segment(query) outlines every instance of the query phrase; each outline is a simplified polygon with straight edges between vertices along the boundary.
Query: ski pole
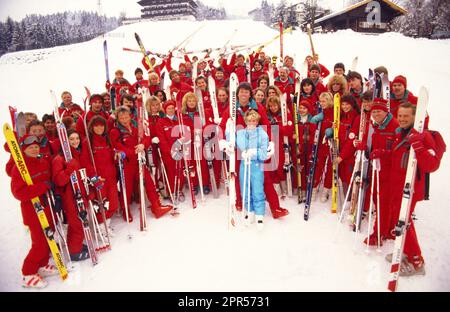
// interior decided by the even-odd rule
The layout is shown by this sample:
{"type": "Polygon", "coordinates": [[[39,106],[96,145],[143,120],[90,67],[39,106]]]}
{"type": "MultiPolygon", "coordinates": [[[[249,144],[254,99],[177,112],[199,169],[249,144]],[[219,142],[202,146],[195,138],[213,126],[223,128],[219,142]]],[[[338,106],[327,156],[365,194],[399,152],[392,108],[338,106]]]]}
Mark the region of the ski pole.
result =
{"type": "Polygon", "coordinates": [[[119,172],[121,183],[122,194],[123,198],[124,206],[126,220],[127,222],[128,238],[131,239],[132,237],[129,231],[129,223],[130,225],[129,216],[129,210],[128,206],[126,188],[126,184],[124,172],[124,168],[123,161],[119,155],[119,161],[118,159],[119,167],[119,172]]]}
{"type": "Polygon", "coordinates": [[[375,163],[374,166],[376,171],[377,187],[377,224],[378,238],[378,242],[377,251],[380,252],[381,252],[381,242],[380,223],[381,223],[380,216],[380,208],[381,210],[380,203],[380,191],[379,178],[379,174],[381,167],[380,161],[379,159],[375,159],[375,163]]]}
{"type": "Polygon", "coordinates": [[[248,157],[247,164],[248,167],[247,172],[248,185],[247,186],[247,215],[250,215],[250,211],[251,195],[251,183],[250,185],[251,177],[251,162],[250,157],[248,157]]]}
{"type": "MultiPolygon", "coordinates": [[[[248,173],[247,162],[247,156],[242,160],[244,163],[244,168],[243,187],[243,194],[242,199],[243,203],[242,208],[242,222],[244,225],[245,211],[246,207],[245,207],[247,192],[247,177],[248,173]]],[[[249,209],[247,209],[247,218],[249,217],[248,215],[249,209]]]]}
{"type": "MultiPolygon", "coordinates": [[[[47,199],[51,210],[51,214],[52,218],[56,231],[58,234],[58,244],[60,245],[62,240],[62,242],[65,250],[67,261],[63,261],[69,263],[69,267],[73,267],[72,262],[70,258],[70,253],[69,251],[67,242],[64,236],[63,221],[58,212],[56,212],[56,202],[53,195],[53,191],[49,190],[46,194],[47,199]],[[58,223],[56,223],[54,215],[55,213],[58,220],[58,223]]],[[[61,254],[64,255],[64,252],[61,254]]]]}
{"type": "MultiPolygon", "coordinates": [[[[374,179],[375,175],[375,171],[376,171],[374,163],[375,163],[375,160],[373,160],[372,163],[372,172],[371,179],[372,177],[371,184],[370,202],[369,215],[368,226],[366,242],[366,250],[367,254],[369,252],[370,238],[370,234],[372,219],[372,214],[374,207],[373,197],[374,195],[374,189],[375,181],[374,179]]],[[[355,236],[357,236],[357,231],[355,231],[355,236]]]]}
{"type": "Polygon", "coordinates": [[[169,192],[172,202],[174,206],[174,210],[176,210],[177,209],[174,196],[172,192],[167,174],[164,163],[163,164],[161,152],[158,144],[157,146],[157,150],[159,157],[161,161],[161,167],[164,180],[165,179],[169,192]]]}

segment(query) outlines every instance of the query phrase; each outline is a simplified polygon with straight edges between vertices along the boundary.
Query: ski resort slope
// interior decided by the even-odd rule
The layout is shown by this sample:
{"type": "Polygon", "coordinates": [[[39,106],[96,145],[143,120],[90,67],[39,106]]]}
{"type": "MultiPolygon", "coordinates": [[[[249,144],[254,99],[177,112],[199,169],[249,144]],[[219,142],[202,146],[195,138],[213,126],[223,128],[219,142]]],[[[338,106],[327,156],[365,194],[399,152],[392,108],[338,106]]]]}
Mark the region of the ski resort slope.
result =
{"type": "MultiPolygon", "coordinates": [[[[99,264],[93,268],[89,260],[76,265],[70,274],[69,280],[63,283],[56,277],[50,278],[47,290],[54,291],[348,291],[386,291],[390,265],[383,259],[386,254],[392,252],[393,241],[383,245],[381,253],[373,250],[366,254],[362,241],[367,232],[367,223],[363,223],[363,233],[356,236],[345,224],[338,224],[336,215],[330,214],[330,203],[313,202],[309,222],[303,221],[303,205],[298,206],[293,198],[281,202],[282,206],[290,210],[290,215],[282,220],[274,220],[267,208],[264,231],[258,232],[255,226],[229,231],[227,227],[227,198],[222,189],[220,199],[213,199],[211,194],[195,211],[190,206],[189,199],[180,207],[181,213],[177,218],[166,216],[158,220],[150,216],[148,233],[138,232],[137,207],[133,207],[135,220],[129,228],[134,237],[128,241],[124,222],[117,217],[112,220],[116,235],[112,240],[112,250],[99,256],[99,264]]],[[[122,51],[122,47],[137,48],[133,33],[138,32],[148,50],[163,53],[174,47],[201,25],[205,25],[186,46],[186,51],[222,47],[236,28],[238,32],[231,40],[232,45],[266,42],[278,33],[260,23],[247,20],[228,21],[189,22],[184,21],[148,22],[121,27],[101,38],[78,44],[48,49],[19,52],[0,57],[0,87],[1,123],[10,122],[7,105],[16,106],[19,111],[34,111],[40,116],[53,110],[49,90],[53,89],[59,94],[66,89],[72,93],[74,102],[81,104],[86,85],[94,92],[104,91],[105,74],[102,44],[105,37],[108,41],[110,72],[112,78],[115,69],[122,68],[130,81],[134,81],[133,73],[136,67],[141,67],[141,54],[122,51]]],[[[377,36],[359,34],[348,30],[331,34],[318,34],[313,36],[315,47],[320,56],[320,62],[332,70],[335,62],[343,62],[349,68],[354,57],[359,56],[358,71],[367,76],[368,68],[383,65],[389,69],[390,78],[402,74],[408,78],[408,89],[417,94],[422,84],[430,89],[430,129],[438,129],[450,145],[448,93],[450,70],[450,40],[440,41],[407,38],[399,34],[389,33],[377,36]]],[[[450,158],[448,152],[444,157],[439,171],[431,176],[431,200],[417,204],[416,228],[426,263],[426,276],[400,278],[398,291],[450,291],[450,250],[448,242],[450,235],[450,196],[448,180],[450,158]]],[[[21,291],[21,264],[30,246],[29,236],[22,224],[19,203],[10,193],[10,180],[4,173],[0,178],[0,291],[21,291]]],[[[310,50],[306,34],[297,31],[284,37],[284,54],[294,56],[298,69],[310,50]]],[[[264,50],[270,55],[279,53],[279,46],[277,40],[264,50]]],[[[0,158],[3,169],[9,155],[2,151],[0,158]]]]}

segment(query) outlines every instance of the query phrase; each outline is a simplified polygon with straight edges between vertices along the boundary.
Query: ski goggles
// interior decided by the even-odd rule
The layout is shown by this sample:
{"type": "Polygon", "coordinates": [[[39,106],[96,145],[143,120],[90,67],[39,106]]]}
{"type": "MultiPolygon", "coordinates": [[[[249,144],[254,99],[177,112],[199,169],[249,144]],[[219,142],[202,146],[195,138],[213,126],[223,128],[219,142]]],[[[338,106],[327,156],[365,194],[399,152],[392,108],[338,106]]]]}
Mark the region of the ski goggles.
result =
{"type": "Polygon", "coordinates": [[[33,135],[34,136],[29,136],[23,140],[20,144],[20,146],[24,146],[33,144],[35,143],[39,145],[41,141],[38,137],[33,135]]]}

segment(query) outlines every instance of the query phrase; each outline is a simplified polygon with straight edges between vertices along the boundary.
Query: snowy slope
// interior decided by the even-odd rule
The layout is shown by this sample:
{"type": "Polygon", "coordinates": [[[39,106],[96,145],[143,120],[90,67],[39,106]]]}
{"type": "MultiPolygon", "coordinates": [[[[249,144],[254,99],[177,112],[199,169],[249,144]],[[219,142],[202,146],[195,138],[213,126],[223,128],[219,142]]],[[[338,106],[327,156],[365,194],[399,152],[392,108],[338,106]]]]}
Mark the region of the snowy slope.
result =
{"type": "MultiPolygon", "coordinates": [[[[336,215],[329,214],[329,206],[315,201],[312,208],[310,221],[303,222],[303,206],[296,205],[293,199],[281,203],[292,212],[283,220],[273,220],[268,211],[264,231],[259,233],[253,227],[229,232],[226,225],[227,199],[223,193],[219,199],[208,198],[207,203],[194,210],[185,203],[178,219],[169,216],[156,220],[150,216],[148,233],[139,233],[137,221],[131,225],[133,240],[127,241],[125,223],[118,219],[113,220],[116,230],[112,251],[100,256],[100,263],[93,268],[88,260],[77,266],[68,281],[62,284],[54,277],[47,289],[57,291],[141,290],[156,291],[347,291],[384,291],[388,280],[389,265],[384,259],[384,255],[392,250],[392,242],[382,247],[382,253],[364,251],[362,234],[355,239],[354,234],[344,225],[338,225],[336,215]]],[[[430,127],[441,131],[450,143],[449,126],[446,122],[450,109],[447,105],[450,64],[450,40],[436,41],[408,38],[392,33],[375,36],[361,35],[348,30],[332,34],[314,35],[314,42],[322,63],[332,70],[334,63],[341,61],[350,66],[352,59],[359,55],[358,71],[365,74],[368,68],[384,65],[389,69],[391,78],[400,73],[408,77],[408,88],[416,93],[422,84],[430,89],[430,127]]],[[[13,104],[20,110],[37,112],[39,116],[52,110],[48,89],[53,89],[59,94],[66,89],[71,91],[75,102],[82,103],[84,84],[94,92],[102,92],[105,79],[102,44],[103,37],[84,43],[42,50],[27,51],[4,55],[0,59],[0,104],[4,113],[0,115],[1,124],[10,122],[6,107],[13,104]]],[[[431,186],[431,201],[418,204],[416,226],[426,262],[427,276],[401,279],[399,286],[400,291],[450,291],[450,270],[447,264],[450,254],[447,240],[450,236],[450,213],[448,209],[450,198],[446,183],[450,166],[450,158],[445,155],[439,172],[432,175],[431,186]]],[[[124,69],[126,78],[133,80],[134,69],[140,65],[140,54],[122,51],[122,47],[136,48],[134,32],[139,33],[147,49],[159,52],[167,52],[200,26],[200,22],[170,21],[164,22],[149,22],[121,27],[106,36],[109,46],[111,76],[116,68],[124,69]]],[[[3,204],[0,211],[0,291],[20,290],[20,268],[29,246],[28,235],[21,225],[19,205],[9,192],[10,179],[3,174],[0,178],[0,200],[3,204]]],[[[187,46],[187,51],[222,46],[234,29],[240,30],[230,44],[257,43],[270,39],[276,32],[257,22],[244,20],[240,21],[209,21],[187,46]]],[[[285,54],[295,56],[298,65],[309,52],[307,36],[299,31],[285,37],[285,54]]],[[[275,43],[266,49],[268,54],[279,52],[275,43]]],[[[0,156],[2,167],[6,162],[9,154],[2,152],[0,156]]]]}

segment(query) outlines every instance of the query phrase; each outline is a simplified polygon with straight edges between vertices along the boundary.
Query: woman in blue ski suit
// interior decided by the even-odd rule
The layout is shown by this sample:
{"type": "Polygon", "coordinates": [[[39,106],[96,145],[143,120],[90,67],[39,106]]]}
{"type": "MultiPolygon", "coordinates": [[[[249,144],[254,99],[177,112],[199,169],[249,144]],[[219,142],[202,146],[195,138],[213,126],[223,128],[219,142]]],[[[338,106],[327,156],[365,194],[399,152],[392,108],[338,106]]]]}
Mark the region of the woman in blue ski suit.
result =
{"type": "Polygon", "coordinates": [[[236,143],[238,148],[241,152],[240,172],[239,177],[241,190],[246,190],[242,192],[243,199],[243,207],[247,207],[248,211],[250,212],[254,212],[257,217],[263,217],[265,212],[264,174],[264,162],[268,157],[267,152],[269,140],[268,134],[264,131],[262,127],[258,126],[260,115],[255,110],[250,110],[244,116],[247,128],[237,131],[236,143]],[[248,186],[244,178],[244,174],[246,159],[249,159],[250,163],[250,192],[247,188],[248,186]],[[249,198],[248,197],[250,194],[250,207],[247,206],[249,198]]]}

